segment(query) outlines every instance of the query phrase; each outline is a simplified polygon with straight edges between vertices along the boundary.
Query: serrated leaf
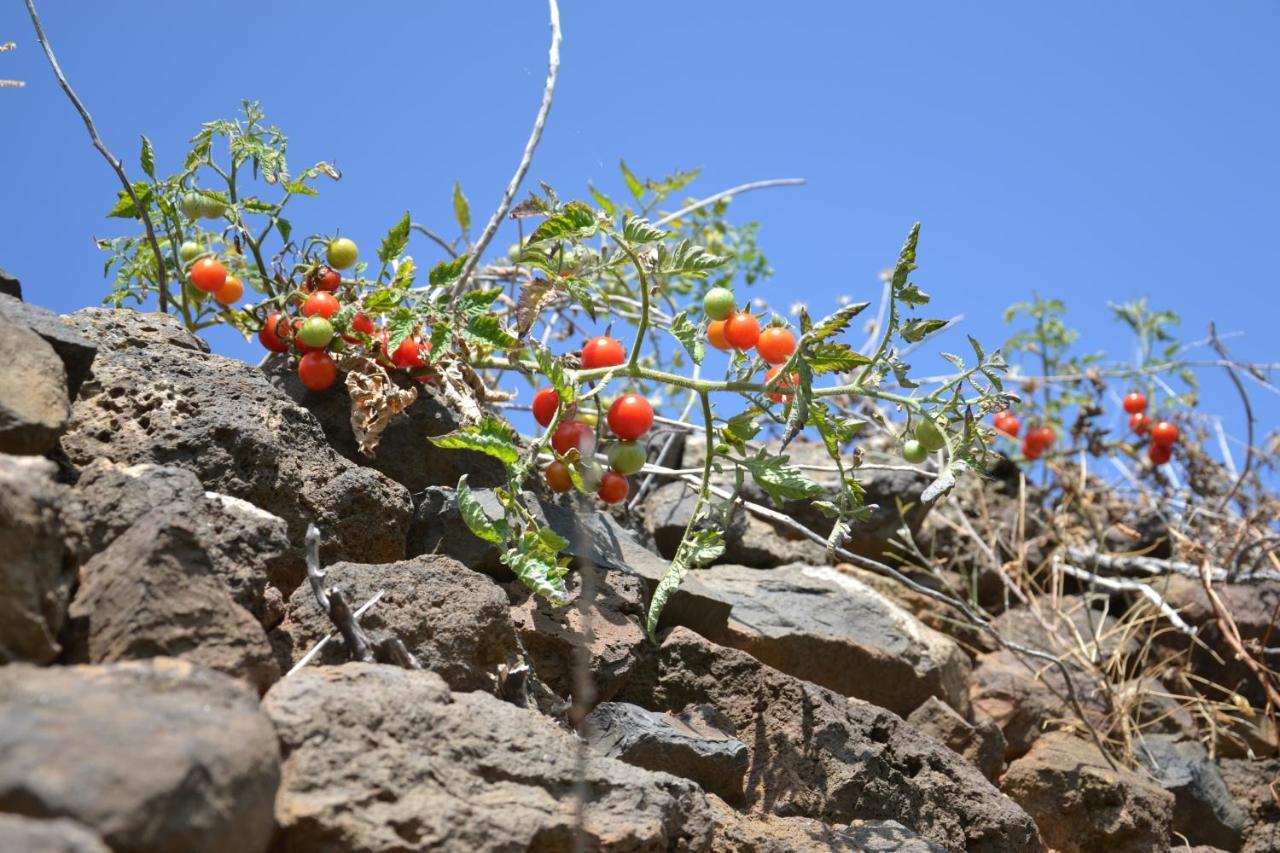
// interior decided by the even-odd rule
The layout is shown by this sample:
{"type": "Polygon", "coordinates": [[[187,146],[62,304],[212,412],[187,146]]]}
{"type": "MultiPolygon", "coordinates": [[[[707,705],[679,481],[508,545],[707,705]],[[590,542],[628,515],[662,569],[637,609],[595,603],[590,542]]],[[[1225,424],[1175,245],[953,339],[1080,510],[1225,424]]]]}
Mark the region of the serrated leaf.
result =
{"type": "Polygon", "coordinates": [[[474,317],[462,331],[462,336],[473,343],[480,344],[503,350],[514,348],[518,343],[518,339],[507,330],[496,315],[488,314],[474,317]]]}
{"type": "Polygon", "coordinates": [[[155,156],[153,147],[151,142],[147,136],[143,135],[140,156],[140,164],[143,171],[147,175],[154,181],[156,177],[155,170],[155,156]]]}
{"type": "Polygon", "coordinates": [[[462,296],[459,302],[460,310],[465,316],[475,318],[489,311],[496,300],[503,292],[503,288],[491,288],[487,289],[470,291],[462,296]]]}
{"type": "Polygon", "coordinates": [[[844,372],[872,363],[870,358],[857,352],[846,344],[829,341],[815,344],[807,348],[805,358],[814,374],[819,375],[835,372],[844,372]]]}
{"type": "Polygon", "coordinates": [[[730,418],[726,421],[725,429],[737,439],[744,442],[752,439],[761,431],[761,425],[757,419],[758,413],[754,407],[730,418]]]}
{"type": "Polygon", "coordinates": [[[612,218],[617,215],[617,205],[606,195],[600,191],[592,184],[588,183],[588,188],[595,202],[612,218]]]}
{"type": "Polygon", "coordinates": [[[434,287],[449,287],[456,283],[459,278],[469,255],[465,253],[449,261],[440,261],[429,273],[429,284],[434,287]]]}
{"type": "Polygon", "coordinates": [[[442,322],[434,325],[431,334],[431,346],[426,355],[426,359],[428,363],[433,362],[448,350],[450,340],[451,330],[447,324],[442,322]]]}
{"type": "Polygon", "coordinates": [[[459,182],[455,182],[452,198],[454,217],[464,235],[470,232],[471,220],[469,203],[462,191],[459,182]]]}
{"type": "Polygon", "coordinates": [[[574,402],[576,392],[574,384],[570,382],[561,362],[544,347],[537,346],[533,348],[533,354],[541,372],[550,382],[564,404],[570,404],[574,402]]]}
{"type": "Polygon", "coordinates": [[[653,225],[647,219],[638,217],[629,217],[623,224],[622,235],[624,240],[633,246],[662,241],[669,235],[667,231],[653,225]]]}
{"type": "Polygon", "coordinates": [[[380,261],[385,264],[398,257],[403,253],[408,243],[410,231],[410,217],[407,211],[403,218],[388,231],[379,248],[377,254],[380,261]]]}
{"type": "Polygon", "coordinates": [[[567,204],[560,213],[552,216],[538,226],[528,240],[531,245],[551,240],[578,239],[586,239],[594,235],[598,226],[595,211],[584,203],[575,201],[567,204]]]}
{"type": "MultiPolygon", "coordinates": [[[[128,193],[122,190],[117,192],[118,198],[117,202],[107,214],[108,217],[117,218],[140,218],[140,213],[134,204],[128,193]]],[[[131,187],[137,196],[139,203],[145,208],[151,201],[153,191],[150,185],[140,182],[134,182],[131,187]]]]}
{"type": "Polygon", "coordinates": [[[500,555],[501,562],[508,567],[525,586],[535,593],[558,605],[566,603],[568,598],[563,579],[566,570],[559,564],[558,555],[535,533],[530,531],[522,535],[515,546],[500,555]]]}
{"type": "Polygon", "coordinates": [[[491,415],[486,415],[478,424],[467,426],[446,435],[430,437],[430,441],[437,446],[448,449],[459,449],[476,451],[493,457],[508,465],[516,463],[520,457],[520,451],[515,442],[515,433],[508,425],[491,415]]]}
{"type": "Polygon", "coordinates": [[[760,456],[739,460],[738,464],[749,472],[754,480],[776,504],[781,505],[788,501],[813,497],[823,492],[823,487],[809,479],[798,470],[787,466],[788,456],[769,456],[762,451],[760,456]]]}
{"type": "Polygon", "coordinates": [[[984,350],[978,340],[969,334],[968,339],[977,359],[978,363],[982,364],[986,362],[986,355],[984,350]]]}
{"type": "Polygon", "coordinates": [[[647,632],[651,640],[656,642],[656,633],[662,612],[669,599],[678,589],[688,570],[692,567],[709,564],[723,554],[724,546],[721,534],[713,528],[697,529],[692,523],[688,531],[678,547],[670,566],[655,588],[646,621],[647,632]]]}
{"type": "Polygon", "coordinates": [[[687,311],[681,311],[673,317],[669,331],[682,345],[696,364],[701,364],[705,356],[706,350],[704,338],[699,327],[690,322],[687,316],[687,311]]]}
{"type": "Polygon", "coordinates": [[[539,317],[542,309],[557,293],[548,280],[540,278],[524,284],[521,288],[516,308],[517,320],[517,336],[522,339],[527,336],[539,317]]]}
{"type": "Polygon", "coordinates": [[[812,342],[821,342],[845,332],[853,318],[870,306],[868,302],[851,303],[842,307],[819,322],[808,336],[812,342]]]}
{"type": "Polygon", "coordinates": [[[900,331],[902,338],[910,343],[917,343],[930,334],[943,328],[947,325],[947,321],[938,319],[930,320],[913,318],[902,325],[900,331]]]}
{"type": "Polygon", "coordinates": [[[709,271],[728,263],[728,258],[713,254],[688,240],[683,240],[672,250],[664,244],[659,244],[655,271],[665,275],[679,275],[700,278],[705,277],[709,271]]]}
{"type": "Polygon", "coordinates": [[[455,495],[461,517],[472,534],[485,541],[498,545],[505,544],[508,532],[505,520],[493,521],[488,516],[467,483],[467,475],[463,474],[457,484],[455,495]]]}
{"type": "Polygon", "coordinates": [[[636,201],[642,200],[645,191],[643,184],[639,181],[626,164],[625,161],[620,160],[620,170],[628,190],[636,201]]]}
{"type": "Polygon", "coordinates": [[[392,353],[408,338],[412,335],[418,324],[418,318],[412,311],[404,307],[398,307],[394,314],[388,319],[384,327],[388,339],[386,349],[388,353],[392,353]]]}

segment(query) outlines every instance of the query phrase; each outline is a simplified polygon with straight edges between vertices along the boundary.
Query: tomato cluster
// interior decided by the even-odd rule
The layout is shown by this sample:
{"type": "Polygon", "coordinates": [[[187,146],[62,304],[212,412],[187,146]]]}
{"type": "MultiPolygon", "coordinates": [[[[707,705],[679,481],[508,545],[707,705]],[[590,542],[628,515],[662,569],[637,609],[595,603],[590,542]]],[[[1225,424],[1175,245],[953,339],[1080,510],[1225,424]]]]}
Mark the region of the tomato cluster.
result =
{"type": "Polygon", "coordinates": [[[1175,424],[1165,420],[1153,423],[1146,411],[1147,403],[1145,396],[1137,392],[1131,392],[1123,398],[1123,407],[1130,416],[1129,423],[1130,429],[1135,435],[1142,436],[1149,434],[1150,440],[1147,451],[1148,458],[1155,467],[1171,461],[1173,445],[1178,441],[1179,433],[1175,424]]]}
{"type": "MultiPolygon", "coordinates": [[[[797,346],[796,338],[790,330],[780,325],[773,325],[761,330],[759,320],[749,312],[737,310],[733,293],[725,287],[714,287],[707,292],[703,300],[703,308],[710,321],[706,333],[708,342],[714,347],[723,351],[736,350],[744,353],[754,348],[763,361],[771,366],[766,375],[766,382],[772,382],[779,373],[783,364],[795,353],[797,346]]],[[[770,391],[768,397],[775,402],[790,401],[790,395],[770,391]]],[[[788,376],[781,381],[780,385],[795,387],[796,376],[788,376]]]]}
{"type": "MultiPolygon", "coordinates": [[[[242,298],[244,291],[243,283],[238,277],[228,274],[225,265],[215,257],[201,257],[192,263],[189,272],[190,283],[196,290],[213,296],[216,302],[225,307],[233,305],[242,298]]],[[[200,247],[194,243],[184,243],[179,252],[185,261],[200,255],[200,247]]]]}
{"type": "MultiPolygon", "coordinates": [[[[1026,460],[1035,460],[1052,447],[1056,440],[1056,434],[1051,426],[1045,425],[1028,428],[1020,448],[1021,454],[1026,460]]],[[[1016,440],[1021,429],[1021,423],[1015,414],[1007,409],[993,414],[992,425],[998,434],[1011,440],[1016,440]]]]}

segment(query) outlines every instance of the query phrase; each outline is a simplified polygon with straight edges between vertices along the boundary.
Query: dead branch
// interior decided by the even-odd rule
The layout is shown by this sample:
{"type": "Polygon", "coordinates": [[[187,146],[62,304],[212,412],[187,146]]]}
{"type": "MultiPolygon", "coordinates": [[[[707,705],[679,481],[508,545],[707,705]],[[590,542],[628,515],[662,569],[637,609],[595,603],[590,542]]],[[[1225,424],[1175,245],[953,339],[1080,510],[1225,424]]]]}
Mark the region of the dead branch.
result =
{"type": "MultiPolygon", "coordinates": [[[[1170,574],[1179,574],[1192,579],[1200,579],[1202,572],[1200,568],[1189,563],[1143,556],[1112,556],[1077,548],[1066,548],[1069,561],[1101,572],[1125,576],[1160,576],[1170,574]]],[[[1249,576],[1269,580],[1280,580],[1280,572],[1258,569],[1249,576]]],[[[1212,580],[1221,580],[1228,576],[1227,570],[1217,567],[1207,567],[1212,580]]]]}
{"type": "Polygon", "coordinates": [[[1058,562],[1055,566],[1055,570],[1078,579],[1087,581],[1097,587],[1108,591],[1135,592],[1146,598],[1175,629],[1189,636],[1196,636],[1196,631],[1182,619],[1178,612],[1167,603],[1152,586],[1135,581],[1110,578],[1098,575],[1064,562],[1058,562]]]}
{"type": "Polygon", "coordinates": [[[1280,710],[1280,690],[1276,683],[1276,675],[1247,652],[1233,618],[1213,588],[1207,563],[1199,578],[1214,611],[1216,621],[1223,636],[1234,651],[1236,656],[1254,674],[1267,697],[1269,706],[1275,710],[1280,710]]]}

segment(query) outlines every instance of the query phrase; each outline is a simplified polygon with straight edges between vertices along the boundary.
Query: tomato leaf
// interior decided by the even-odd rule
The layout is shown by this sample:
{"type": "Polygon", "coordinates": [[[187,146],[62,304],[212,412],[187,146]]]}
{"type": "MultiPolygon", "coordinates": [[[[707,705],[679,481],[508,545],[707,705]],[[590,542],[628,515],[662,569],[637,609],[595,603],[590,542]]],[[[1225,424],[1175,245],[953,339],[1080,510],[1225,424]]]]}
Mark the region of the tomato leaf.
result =
{"type": "Polygon", "coordinates": [[[673,317],[669,331],[683,346],[696,364],[701,364],[705,356],[706,350],[704,338],[699,327],[690,322],[687,316],[687,311],[681,311],[673,317]]]}
{"type": "Polygon", "coordinates": [[[860,303],[851,303],[842,307],[819,322],[808,336],[810,340],[816,343],[832,338],[844,332],[848,327],[852,319],[862,312],[870,305],[867,301],[860,303]]]}
{"type": "Polygon", "coordinates": [[[928,320],[913,318],[901,326],[900,333],[903,339],[910,343],[916,343],[922,340],[927,336],[947,326],[947,320],[928,320]]]}
{"type": "Polygon", "coordinates": [[[380,261],[385,264],[398,257],[404,252],[409,239],[410,227],[410,217],[407,211],[401,220],[389,230],[382,242],[377,254],[380,261]]]}
{"type": "Polygon", "coordinates": [[[156,177],[155,170],[155,156],[153,147],[148,137],[143,134],[140,157],[140,165],[144,172],[154,181],[156,177]]]}
{"type": "Polygon", "coordinates": [[[469,202],[463,193],[459,182],[455,182],[452,200],[455,219],[464,235],[470,232],[471,220],[469,202]]]}
{"type": "Polygon", "coordinates": [[[636,201],[640,201],[644,195],[644,186],[632,172],[623,160],[620,160],[620,170],[628,190],[636,201]]]}
{"type": "Polygon", "coordinates": [[[777,504],[782,506],[786,501],[813,497],[823,492],[823,488],[796,469],[787,466],[788,456],[770,456],[762,449],[759,456],[741,460],[737,463],[749,472],[754,480],[769,496],[777,504]]]}
{"type": "Polygon", "coordinates": [[[550,217],[538,226],[528,240],[530,245],[551,240],[575,239],[586,239],[595,234],[598,224],[595,211],[584,203],[575,201],[567,203],[561,212],[550,217]]]}
{"type": "Polygon", "coordinates": [[[487,415],[477,424],[465,427],[446,435],[431,437],[430,441],[437,446],[448,449],[460,449],[476,451],[493,457],[507,464],[514,464],[519,460],[521,453],[515,442],[515,434],[511,427],[491,415],[487,415]]]}
{"type": "Polygon", "coordinates": [[[714,254],[688,240],[683,240],[672,250],[665,244],[658,245],[656,271],[664,275],[678,275],[704,279],[710,270],[715,269],[727,263],[729,259],[714,254]]]}
{"type": "Polygon", "coordinates": [[[623,225],[622,236],[625,241],[633,246],[662,241],[668,236],[668,232],[651,224],[647,219],[636,217],[628,217],[623,225]]]}
{"type": "Polygon", "coordinates": [[[522,339],[528,335],[541,313],[542,307],[556,295],[555,289],[547,279],[539,278],[522,286],[516,307],[517,321],[517,335],[522,339]]]}
{"type": "Polygon", "coordinates": [[[707,516],[701,512],[699,518],[691,523],[675,554],[670,566],[655,588],[647,616],[646,627],[650,640],[656,642],[656,633],[662,611],[670,597],[677,591],[689,568],[708,564],[723,554],[725,547],[720,532],[714,528],[698,528],[697,524],[707,516]]]}
{"type": "Polygon", "coordinates": [[[491,520],[467,484],[467,475],[463,474],[457,485],[455,495],[461,516],[468,529],[478,538],[496,545],[505,544],[510,532],[505,520],[491,520]]]}
{"type": "Polygon", "coordinates": [[[559,549],[553,547],[547,539],[532,531],[527,531],[520,536],[515,545],[500,555],[501,562],[509,568],[526,587],[557,605],[567,603],[568,597],[563,578],[567,571],[559,560],[559,549]]]}
{"type": "Polygon", "coordinates": [[[821,342],[809,346],[805,358],[815,375],[822,375],[833,372],[845,372],[871,363],[871,359],[855,351],[847,345],[839,342],[821,342]]]}
{"type": "Polygon", "coordinates": [[[462,336],[472,342],[504,350],[514,348],[518,343],[518,339],[507,330],[496,315],[486,314],[471,319],[467,326],[462,331],[462,336]]]}
{"type": "Polygon", "coordinates": [[[465,253],[449,261],[441,261],[429,272],[429,284],[434,287],[449,287],[456,283],[459,278],[469,255],[465,253]]]}

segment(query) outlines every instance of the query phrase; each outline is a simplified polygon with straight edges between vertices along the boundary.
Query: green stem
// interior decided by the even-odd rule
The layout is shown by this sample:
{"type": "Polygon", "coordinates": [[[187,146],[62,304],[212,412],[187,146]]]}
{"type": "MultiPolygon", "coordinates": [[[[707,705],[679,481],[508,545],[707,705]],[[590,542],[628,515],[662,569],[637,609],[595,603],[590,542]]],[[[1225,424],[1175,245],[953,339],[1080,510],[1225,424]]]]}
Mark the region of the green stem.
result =
{"type": "Polygon", "coordinates": [[[648,281],[643,270],[643,265],[630,246],[616,234],[610,233],[612,238],[629,258],[637,273],[641,294],[641,315],[637,325],[635,338],[628,363],[633,373],[637,370],[645,334],[649,326],[650,300],[648,281]]]}

